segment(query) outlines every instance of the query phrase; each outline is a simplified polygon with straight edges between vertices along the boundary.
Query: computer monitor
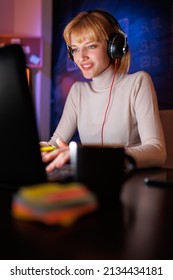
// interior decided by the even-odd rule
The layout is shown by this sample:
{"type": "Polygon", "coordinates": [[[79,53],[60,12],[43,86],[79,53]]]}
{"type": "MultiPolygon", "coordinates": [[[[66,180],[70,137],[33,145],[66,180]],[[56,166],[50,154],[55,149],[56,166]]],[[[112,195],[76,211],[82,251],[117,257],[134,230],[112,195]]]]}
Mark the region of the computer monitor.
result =
{"type": "Polygon", "coordinates": [[[1,132],[0,141],[0,185],[12,185],[16,186],[33,184],[46,181],[46,175],[44,165],[41,159],[38,134],[34,107],[32,98],[31,89],[28,83],[26,71],[25,55],[24,54],[21,46],[16,44],[11,44],[0,48],[0,134],[1,132]]]}

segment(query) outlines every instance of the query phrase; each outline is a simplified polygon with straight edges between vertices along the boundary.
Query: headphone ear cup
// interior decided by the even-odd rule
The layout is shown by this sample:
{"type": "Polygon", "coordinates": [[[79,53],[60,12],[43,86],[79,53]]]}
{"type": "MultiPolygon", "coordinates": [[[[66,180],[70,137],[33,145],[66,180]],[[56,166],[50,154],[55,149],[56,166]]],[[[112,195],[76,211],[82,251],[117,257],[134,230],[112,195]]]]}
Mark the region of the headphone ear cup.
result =
{"type": "Polygon", "coordinates": [[[68,54],[69,57],[73,62],[74,60],[71,47],[67,46],[68,54]]]}
{"type": "Polygon", "coordinates": [[[123,35],[116,33],[108,42],[107,53],[108,51],[108,56],[112,59],[120,58],[126,53],[127,49],[126,39],[123,35]]]}

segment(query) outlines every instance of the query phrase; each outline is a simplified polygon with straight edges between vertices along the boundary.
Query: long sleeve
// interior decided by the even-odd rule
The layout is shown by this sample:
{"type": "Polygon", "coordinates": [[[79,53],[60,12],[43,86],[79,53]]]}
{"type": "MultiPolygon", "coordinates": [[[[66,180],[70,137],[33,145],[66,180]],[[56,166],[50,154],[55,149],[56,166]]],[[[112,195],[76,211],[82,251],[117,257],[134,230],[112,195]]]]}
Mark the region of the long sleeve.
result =
{"type": "Polygon", "coordinates": [[[134,157],[136,161],[138,168],[142,168],[156,166],[161,166],[164,162],[166,158],[166,152],[164,136],[160,118],[157,99],[154,87],[152,81],[150,77],[147,73],[144,73],[138,77],[135,82],[136,84],[136,92],[134,95],[134,108],[136,116],[139,135],[141,140],[141,144],[133,147],[126,147],[126,152],[134,157]]]}
{"type": "Polygon", "coordinates": [[[62,116],[58,125],[51,138],[48,142],[48,145],[53,145],[57,146],[56,140],[58,139],[56,138],[61,138],[64,142],[68,144],[72,137],[77,127],[77,120],[76,107],[73,97],[75,98],[75,83],[71,88],[71,89],[67,97],[67,99],[64,107],[62,116]]]}

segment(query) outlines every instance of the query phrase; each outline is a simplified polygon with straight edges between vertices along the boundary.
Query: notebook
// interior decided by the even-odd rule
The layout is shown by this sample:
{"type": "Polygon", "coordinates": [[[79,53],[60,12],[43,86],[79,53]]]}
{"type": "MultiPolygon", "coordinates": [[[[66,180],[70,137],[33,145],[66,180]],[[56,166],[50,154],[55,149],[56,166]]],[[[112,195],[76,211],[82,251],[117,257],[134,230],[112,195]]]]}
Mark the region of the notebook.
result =
{"type": "Polygon", "coordinates": [[[0,162],[0,186],[8,185],[15,186],[34,184],[40,182],[45,182],[47,178],[44,165],[41,159],[38,134],[34,108],[31,92],[28,83],[26,72],[25,56],[22,47],[16,44],[11,44],[0,48],[0,130],[1,134],[0,139],[0,147],[1,151],[0,162]]]}

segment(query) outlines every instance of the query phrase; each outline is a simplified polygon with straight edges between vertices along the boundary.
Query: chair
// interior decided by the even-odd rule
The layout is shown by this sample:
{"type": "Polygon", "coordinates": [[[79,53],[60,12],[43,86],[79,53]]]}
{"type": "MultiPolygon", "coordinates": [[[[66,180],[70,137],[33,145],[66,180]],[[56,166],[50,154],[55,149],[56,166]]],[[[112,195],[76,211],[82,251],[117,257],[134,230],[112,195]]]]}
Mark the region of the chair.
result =
{"type": "Polygon", "coordinates": [[[161,166],[165,168],[169,168],[173,169],[173,110],[169,109],[167,110],[160,110],[160,117],[164,133],[166,146],[167,154],[167,158],[163,166],[161,166]]]}

